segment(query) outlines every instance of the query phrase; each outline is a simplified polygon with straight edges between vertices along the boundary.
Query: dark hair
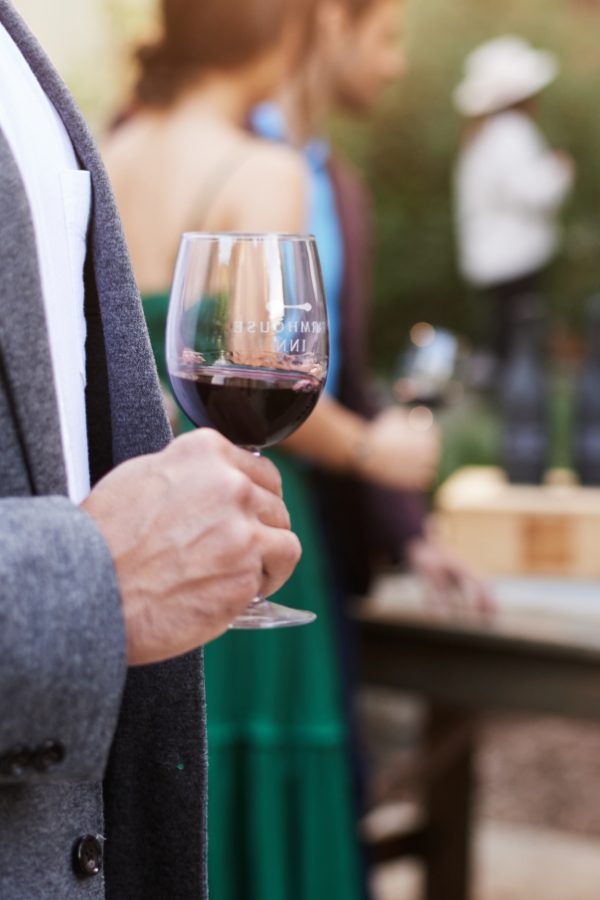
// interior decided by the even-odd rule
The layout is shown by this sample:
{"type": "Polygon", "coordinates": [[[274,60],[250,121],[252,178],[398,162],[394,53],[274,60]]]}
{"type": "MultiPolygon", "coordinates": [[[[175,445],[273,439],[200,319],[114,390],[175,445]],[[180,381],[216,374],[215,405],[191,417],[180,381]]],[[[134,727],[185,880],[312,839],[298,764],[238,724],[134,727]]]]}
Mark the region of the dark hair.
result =
{"type": "Polygon", "coordinates": [[[203,71],[214,69],[226,70],[240,66],[251,61],[276,43],[291,15],[310,8],[310,0],[161,0],[162,34],[156,42],[139,48],[136,54],[140,72],[135,91],[135,102],[139,105],[161,106],[169,103],[203,71]]]}

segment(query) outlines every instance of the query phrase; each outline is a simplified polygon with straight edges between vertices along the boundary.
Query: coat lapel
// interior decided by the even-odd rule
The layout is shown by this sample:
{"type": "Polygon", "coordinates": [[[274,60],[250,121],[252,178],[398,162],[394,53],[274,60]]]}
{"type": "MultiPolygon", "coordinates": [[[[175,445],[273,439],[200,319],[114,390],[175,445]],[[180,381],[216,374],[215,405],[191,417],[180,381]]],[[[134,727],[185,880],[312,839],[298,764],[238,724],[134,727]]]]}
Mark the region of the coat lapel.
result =
{"type": "MultiPolygon", "coordinates": [[[[157,666],[135,668],[128,674],[121,716],[104,785],[106,844],[107,897],[176,895],[181,900],[206,897],[206,751],[201,650],[157,666]],[[148,803],[148,781],[164,771],[164,760],[182,745],[190,750],[185,785],[176,766],[162,788],[148,803]],[[185,833],[187,850],[183,853],[178,836],[185,833]],[[189,799],[196,797],[197,806],[191,809],[189,799]]],[[[103,467],[162,448],[171,439],[140,302],[109,182],[87,127],[60,79],[7,0],[0,0],[0,21],[9,31],[63,120],[82,166],[90,172],[93,190],[91,227],[86,268],[86,311],[88,318],[88,386],[99,365],[105,372],[88,398],[88,425],[98,431],[90,430],[90,448],[110,442],[110,451],[102,451],[103,467]],[[110,409],[98,415],[106,400],[110,409]]],[[[20,176],[5,141],[0,140],[0,383],[4,360],[19,411],[18,421],[25,436],[33,484],[38,492],[50,492],[65,484],[56,403],[50,377],[51,365],[31,217],[20,176]],[[12,247],[4,241],[4,233],[11,236],[12,247]]]]}
{"type": "Polygon", "coordinates": [[[0,20],[17,44],[48,97],[59,113],[70,137],[81,165],[90,172],[92,183],[92,215],[88,245],[88,259],[92,272],[93,289],[97,300],[97,325],[103,333],[95,342],[106,356],[107,386],[110,396],[112,458],[105,461],[105,469],[130,457],[159,450],[170,440],[170,432],[158,386],[155,366],[139,298],[110,184],[93,139],[83,118],[66,87],[35,39],[29,32],[8,0],[0,0],[0,20]]]}
{"type": "Polygon", "coordinates": [[[39,494],[66,494],[66,479],[56,398],[53,381],[49,375],[52,369],[33,226],[24,185],[4,134],[0,130],[0,354],[3,373],[20,436],[32,492],[39,494]]]}

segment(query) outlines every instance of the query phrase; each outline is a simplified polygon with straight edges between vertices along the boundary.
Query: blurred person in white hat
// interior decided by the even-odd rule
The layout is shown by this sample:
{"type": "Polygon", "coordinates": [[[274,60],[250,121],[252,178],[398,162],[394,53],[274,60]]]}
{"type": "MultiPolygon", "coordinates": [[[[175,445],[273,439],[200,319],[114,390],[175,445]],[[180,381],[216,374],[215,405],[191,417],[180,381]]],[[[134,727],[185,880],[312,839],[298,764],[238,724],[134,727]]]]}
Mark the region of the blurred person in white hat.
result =
{"type": "Polygon", "coordinates": [[[518,316],[520,298],[541,290],[541,274],[556,254],[561,241],[560,210],[573,184],[574,164],[568,154],[551,150],[535,120],[536,96],[557,77],[559,66],[554,54],[536,49],[519,37],[503,36],[479,46],[466,58],[463,79],[453,93],[454,106],[466,119],[465,137],[455,171],[455,210],[460,269],[466,282],[487,294],[492,308],[494,350],[499,359],[505,358],[510,347],[513,324],[518,316]]]}

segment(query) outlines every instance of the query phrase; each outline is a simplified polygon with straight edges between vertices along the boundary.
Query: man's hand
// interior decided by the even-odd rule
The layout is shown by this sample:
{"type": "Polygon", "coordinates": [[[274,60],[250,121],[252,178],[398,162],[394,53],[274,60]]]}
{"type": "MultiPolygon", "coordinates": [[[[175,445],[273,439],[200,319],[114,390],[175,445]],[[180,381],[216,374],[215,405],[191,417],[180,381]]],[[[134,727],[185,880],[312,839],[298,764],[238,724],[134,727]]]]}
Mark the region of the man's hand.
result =
{"type": "Polygon", "coordinates": [[[178,438],[165,451],[126,462],[100,481],[81,506],[95,521],[106,540],[112,554],[121,590],[130,665],[154,663],[183,654],[219,636],[255,596],[272,594],[289,578],[302,553],[297,537],[290,532],[290,518],[282,499],[280,475],[272,464],[232,445],[212,429],[201,429],[178,438]]]}

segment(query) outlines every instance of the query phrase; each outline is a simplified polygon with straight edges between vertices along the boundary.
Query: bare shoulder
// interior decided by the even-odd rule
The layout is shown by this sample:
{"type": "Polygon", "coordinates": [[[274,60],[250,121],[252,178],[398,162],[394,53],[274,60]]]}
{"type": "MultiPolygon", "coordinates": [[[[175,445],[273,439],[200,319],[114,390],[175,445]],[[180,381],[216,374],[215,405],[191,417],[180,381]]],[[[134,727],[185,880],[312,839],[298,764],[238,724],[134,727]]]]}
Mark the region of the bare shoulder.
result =
{"type": "Polygon", "coordinates": [[[244,182],[240,197],[240,214],[243,218],[245,226],[259,230],[273,230],[290,231],[303,230],[307,215],[308,179],[307,164],[300,153],[283,145],[273,144],[254,138],[249,144],[251,148],[247,161],[240,171],[240,177],[244,182]]]}
{"type": "Polygon", "coordinates": [[[143,179],[158,165],[164,165],[166,156],[172,153],[177,144],[173,139],[173,130],[167,118],[151,112],[140,112],[122,124],[106,138],[101,147],[103,158],[112,177],[123,177],[127,179],[137,176],[143,179]]]}
{"type": "Polygon", "coordinates": [[[264,178],[273,184],[280,183],[294,183],[302,186],[307,180],[307,168],[306,163],[301,153],[285,145],[272,143],[258,139],[252,139],[252,151],[248,161],[248,168],[253,176],[264,178]]]}

